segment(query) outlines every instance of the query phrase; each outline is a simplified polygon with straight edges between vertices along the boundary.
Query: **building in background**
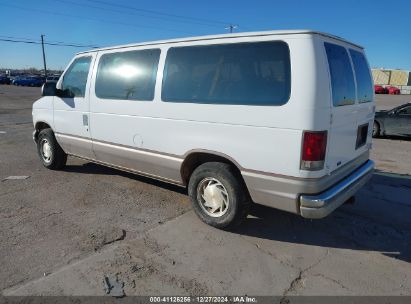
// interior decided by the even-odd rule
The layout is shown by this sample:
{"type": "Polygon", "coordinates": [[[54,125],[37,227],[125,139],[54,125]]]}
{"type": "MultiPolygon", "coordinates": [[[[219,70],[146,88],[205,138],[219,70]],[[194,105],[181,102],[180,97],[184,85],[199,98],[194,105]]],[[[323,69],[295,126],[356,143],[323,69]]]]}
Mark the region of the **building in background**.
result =
{"type": "Polygon", "coordinates": [[[400,89],[401,94],[411,94],[411,75],[410,71],[394,69],[372,69],[372,73],[373,79],[375,85],[380,85],[384,87],[390,86],[394,86],[400,89]]]}

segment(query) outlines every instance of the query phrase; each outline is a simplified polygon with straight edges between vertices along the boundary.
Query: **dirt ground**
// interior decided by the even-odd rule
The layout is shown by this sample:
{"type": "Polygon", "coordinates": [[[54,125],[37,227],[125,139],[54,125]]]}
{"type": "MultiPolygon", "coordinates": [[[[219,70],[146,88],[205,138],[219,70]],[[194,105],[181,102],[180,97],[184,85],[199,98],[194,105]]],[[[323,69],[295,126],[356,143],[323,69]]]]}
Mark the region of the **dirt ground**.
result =
{"type": "MultiPolygon", "coordinates": [[[[31,105],[40,95],[40,89],[0,85],[0,232],[0,289],[3,295],[105,295],[107,280],[113,286],[110,295],[121,293],[128,295],[235,295],[239,294],[288,296],[295,295],[411,295],[411,161],[411,141],[399,138],[374,139],[372,157],[376,161],[377,169],[371,181],[358,193],[356,204],[343,206],[327,218],[320,220],[307,220],[294,215],[260,206],[254,206],[244,225],[231,232],[220,231],[203,224],[194,214],[184,189],[72,158],[64,171],[50,171],[42,167],[32,140],[31,105]],[[10,176],[28,176],[28,179],[6,180],[10,176]]],[[[411,100],[411,96],[387,96],[377,95],[377,109],[386,109],[411,100]]]]}

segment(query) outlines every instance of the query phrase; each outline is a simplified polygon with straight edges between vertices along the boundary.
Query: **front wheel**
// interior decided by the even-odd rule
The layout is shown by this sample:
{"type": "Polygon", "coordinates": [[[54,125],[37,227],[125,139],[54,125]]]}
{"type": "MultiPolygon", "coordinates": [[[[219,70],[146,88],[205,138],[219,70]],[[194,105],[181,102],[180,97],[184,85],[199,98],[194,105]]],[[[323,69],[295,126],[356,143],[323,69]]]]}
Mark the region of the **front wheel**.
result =
{"type": "Polygon", "coordinates": [[[192,202],[194,210],[201,220],[208,224],[217,228],[232,228],[240,224],[244,219],[247,216],[251,202],[244,183],[241,178],[234,170],[230,164],[215,162],[210,162],[201,165],[195,169],[190,178],[188,188],[188,192],[192,202]]]}
{"type": "Polygon", "coordinates": [[[37,147],[38,153],[42,162],[45,167],[49,169],[56,170],[62,169],[65,165],[67,160],[67,155],[62,149],[58,143],[56,139],[52,130],[48,128],[43,130],[39,132],[37,143],[37,147]]]}

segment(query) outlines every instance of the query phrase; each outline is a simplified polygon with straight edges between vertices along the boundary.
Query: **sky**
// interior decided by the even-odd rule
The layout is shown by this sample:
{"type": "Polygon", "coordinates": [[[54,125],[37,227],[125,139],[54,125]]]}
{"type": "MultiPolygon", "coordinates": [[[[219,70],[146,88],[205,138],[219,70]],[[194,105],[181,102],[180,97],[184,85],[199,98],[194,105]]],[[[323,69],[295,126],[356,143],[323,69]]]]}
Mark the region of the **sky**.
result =
{"type": "Polygon", "coordinates": [[[371,66],[411,70],[411,32],[410,23],[411,1],[349,0],[334,1],[330,0],[250,0],[246,1],[240,0],[205,0],[201,1],[189,0],[141,0],[137,1],[115,0],[43,0],[39,1],[27,0],[0,0],[0,68],[43,68],[41,45],[3,41],[1,40],[28,41],[39,42],[41,33],[45,35],[45,43],[76,44],[78,47],[46,45],[45,49],[48,69],[63,69],[77,52],[90,49],[90,46],[108,46],[164,39],[226,33],[228,24],[238,25],[234,32],[292,29],[309,29],[330,33],[364,46],[371,66]]]}

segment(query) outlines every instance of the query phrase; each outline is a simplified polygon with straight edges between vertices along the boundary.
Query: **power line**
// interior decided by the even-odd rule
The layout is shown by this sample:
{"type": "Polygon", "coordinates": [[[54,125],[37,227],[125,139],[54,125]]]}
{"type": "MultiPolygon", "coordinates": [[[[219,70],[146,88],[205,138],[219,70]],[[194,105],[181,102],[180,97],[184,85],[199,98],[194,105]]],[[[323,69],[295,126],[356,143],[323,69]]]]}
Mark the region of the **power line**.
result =
{"type": "MultiPolygon", "coordinates": [[[[80,45],[81,45],[85,47],[95,47],[95,45],[89,44],[78,43],[72,42],[67,42],[51,40],[48,40],[49,43],[65,44],[80,45]]],[[[0,35],[0,38],[14,39],[21,40],[37,41],[41,41],[33,38],[18,37],[14,36],[10,36],[0,35]]]]}
{"type": "MultiPolygon", "coordinates": [[[[86,48],[99,48],[99,46],[90,45],[86,45],[68,44],[60,43],[44,42],[44,45],[59,46],[69,47],[86,48]]],[[[10,39],[6,39],[0,38],[0,41],[6,42],[17,43],[35,44],[40,45],[38,44],[42,44],[42,42],[36,41],[22,40],[10,39]]]]}
{"type": "MultiPolygon", "coordinates": [[[[183,31],[175,29],[169,28],[160,27],[143,25],[132,24],[119,21],[108,21],[104,19],[94,18],[82,16],[67,14],[51,11],[42,10],[34,8],[27,8],[7,3],[2,3],[2,6],[6,6],[19,9],[22,10],[33,12],[33,11],[44,14],[49,14],[73,18],[90,20],[100,22],[105,24],[109,23],[113,24],[126,26],[130,27],[140,28],[138,29],[145,28],[159,30],[163,31],[167,31],[183,33],[183,31]]],[[[187,33],[189,32],[184,32],[187,33]]]]}
{"type": "MultiPolygon", "coordinates": [[[[210,27],[221,28],[221,26],[218,21],[214,22],[208,21],[206,22],[201,19],[199,21],[196,19],[190,21],[181,19],[176,19],[176,17],[164,16],[163,13],[158,12],[157,15],[150,11],[150,13],[144,11],[140,12],[140,9],[134,8],[127,6],[120,5],[123,9],[127,9],[127,11],[123,10],[119,10],[114,8],[110,8],[99,6],[86,4],[84,3],[79,3],[67,0],[54,0],[62,3],[74,5],[82,7],[87,7],[100,10],[107,11],[111,13],[113,12],[121,14],[134,15],[141,16],[149,18],[172,22],[195,25],[201,25],[210,27]]],[[[116,3],[115,8],[120,6],[116,3]]],[[[108,3],[104,5],[112,5],[108,3]]],[[[186,18],[192,18],[188,17],[183,17],[186,18]]]]}
{"type": "Polygon", "coordinates": [[[0,35],[0,38],[14,39],[27,40],[36,40],[34,39],[28,38],[18,37],[12,36],[8,36],[0,35]]]}
{"type": "Polygon", "coordinates": [[[228,22],[216,20],[212,20],[203,18],[192,17],[186,16],[167,13],[156,11],[138,8],[131,6],[115,3],[115,4],[108,2],[100,0],[86,0],[89,2],[97,3],[113,7],[119,7],[127,9],[132,9],[130,10],[141,12],[157,15],[165,17],[170,17],[178,19],[182,19],[207,23],[225,25],[229,24],[228,22]]]}

